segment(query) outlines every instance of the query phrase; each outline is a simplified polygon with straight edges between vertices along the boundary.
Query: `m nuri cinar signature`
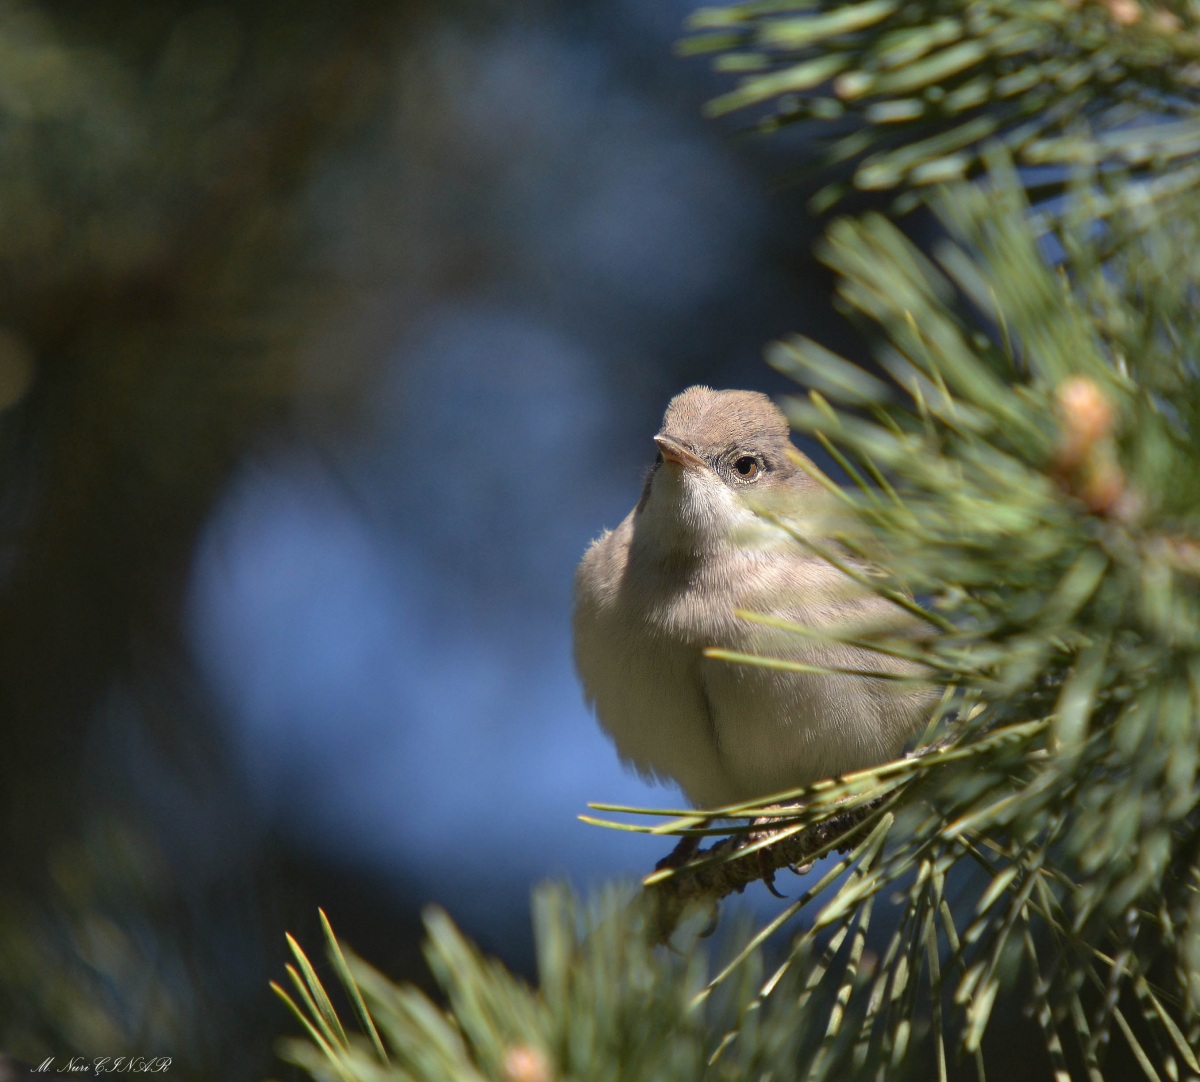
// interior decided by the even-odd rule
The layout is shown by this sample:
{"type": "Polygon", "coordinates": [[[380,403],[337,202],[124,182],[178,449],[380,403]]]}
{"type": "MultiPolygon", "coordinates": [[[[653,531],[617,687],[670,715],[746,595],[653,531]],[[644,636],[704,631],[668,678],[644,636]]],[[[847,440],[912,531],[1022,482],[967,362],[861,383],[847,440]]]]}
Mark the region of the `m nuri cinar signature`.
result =
{"type": "Polygon", "coordinates": [[[76,1056],[64,1060],[48,1057],[38,1065],[27,1068],[30,1075],[79,1075],[96,1076],[110,1074],[160,1074],[168,1072],[172,1063],[172,1056],[104,1056],[91,1058],[76,1056]]]}

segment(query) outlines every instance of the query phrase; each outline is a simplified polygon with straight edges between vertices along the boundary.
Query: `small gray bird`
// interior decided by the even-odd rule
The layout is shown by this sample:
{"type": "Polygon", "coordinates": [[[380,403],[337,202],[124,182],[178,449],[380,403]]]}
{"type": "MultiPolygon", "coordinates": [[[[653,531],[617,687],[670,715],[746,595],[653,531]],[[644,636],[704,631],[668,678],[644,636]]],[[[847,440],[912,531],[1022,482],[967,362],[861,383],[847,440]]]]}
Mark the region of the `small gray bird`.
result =
{"type": "Polygon", "coordinates": [[[616,529],[604,533],[588,547],[575,577],[574,646],[585,695],[624,760],[654,779],[676,781],[694,806],[710,808],[765,796],[896,758],[929,718],[933,692],[929,685],[837,673],[788,672],[729,663],[702,655],[708,646],[846,669],[920,676],[919,666],[851,646],[833,644],[738,618],[734,609],[752,610],[815,629],[907,631],[915,618],[857,584],[752,509],[765,498],[799,519],[819,501],[822,487],[794,463],[786,419],[764,394],[694,386],[670,401],[656,442],[659,452],[635,508],[616,529]]]}

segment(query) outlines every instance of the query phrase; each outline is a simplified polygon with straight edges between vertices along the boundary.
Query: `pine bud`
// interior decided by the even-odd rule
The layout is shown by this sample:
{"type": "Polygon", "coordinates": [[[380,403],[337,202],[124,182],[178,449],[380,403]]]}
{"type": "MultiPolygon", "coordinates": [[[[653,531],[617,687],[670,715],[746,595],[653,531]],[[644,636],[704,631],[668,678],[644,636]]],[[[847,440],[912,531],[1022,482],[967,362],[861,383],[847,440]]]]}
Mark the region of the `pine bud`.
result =
{"type": "Polygon", "coordinates": [[[1078,375],[1067,380],[1058,389],[1057,402],[1061,425],[1061,433],[1052,468],[1071,494],[1082,500],[1092,512],[1117,519],[1131,519],[1141,510],[1141,500],[1129,487],[1117,458],[1114,438],[1116,415],[1112,401],[1095,381],[1078,375]]]}
{"type": "Polygon", "coordinates": [[[553,1082],[553,1076],[545,1055],[538,1049],[530,1045],[513,1045],[506,1053],[503,1069],[504,1082],[553,1082]]]}
{"type": "Polygon", "coordinates": [[[1092,380],[1086,377],[1076,376],[1065,381],[1058,390],[1058,404],[1062,425],[1062,434],[1057,461],[1058,469],[1066,471],[1074,470],[1088,459],[1096,445],[1112,434],[1115,417],[1112,405],[1100,387],[1092,380]]]}

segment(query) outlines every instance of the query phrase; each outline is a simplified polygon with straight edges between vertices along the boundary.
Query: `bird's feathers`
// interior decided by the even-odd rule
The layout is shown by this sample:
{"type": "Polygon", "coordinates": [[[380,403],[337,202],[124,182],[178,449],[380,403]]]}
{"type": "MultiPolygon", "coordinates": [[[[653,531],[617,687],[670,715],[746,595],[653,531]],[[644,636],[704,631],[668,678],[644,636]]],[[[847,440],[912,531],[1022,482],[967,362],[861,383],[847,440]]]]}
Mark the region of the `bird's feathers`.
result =
{"type": "Polygon", "coordinates": [[[676,781],[693,803],[709,807],[759,797],[896,757],[926,718],[931,692],[926,685],[838,673],[798,673],[732,664],[703,656],[706,646],[784,658],[824,667],[919,677],[918,667],[877,653],[747,621],[735,615],[735,609],[757,610],[809,628],[860,632],[885,623],[897,630],[912,618],[798,545],[781,529],[754,514],[750,493],[774,490],[802,500],[814,498],[820,488],[788,459],[787,423],[762,394],[692,388],[671,400],[662,431],[694,453],[704,466],[658,465],[638,505],[617,528],[591,543],[576,574],[575,658],[587,698],[624,759],[649,776],[676,781]],[[736,474],[738,457],[749,454],[765,466],[753,485],[736,474]]]}

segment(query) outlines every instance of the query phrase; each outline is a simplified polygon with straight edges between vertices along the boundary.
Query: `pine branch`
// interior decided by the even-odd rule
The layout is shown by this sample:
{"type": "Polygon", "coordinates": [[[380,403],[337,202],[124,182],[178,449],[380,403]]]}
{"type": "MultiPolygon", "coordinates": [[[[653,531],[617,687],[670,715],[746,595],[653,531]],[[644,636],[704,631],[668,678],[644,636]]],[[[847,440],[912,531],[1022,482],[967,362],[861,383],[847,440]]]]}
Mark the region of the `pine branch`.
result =
{"type": "Polygon", "coordinates": [[[774,892],[775,873],[785,869],[797,870],[833,852],[850,853],[852,861],[864,826],[879,817],[889,800],[885,795],[853,809],[808,825],[788,819],[781,807],[778,821],[770,824],[772,816],[761,817],[754,823],[758,830],[748,836],[730,835],[707,849],[702,849],[679,868],[660,868],[643,882],[650,901],[652,938],[655,943],[667,943],[687,911],[699,908],[714,911],[719,901],[761,879],[774,892]]]}
{"type": "MultiPolygon", "coordinates": [[[[649,905],[652,942],[667,943],[688,911],[711,911],[714,928],[718,902],[760,880],[781,899],[775,885],[775,874],[786,869],[801,874],[828,854],[849,854],[834,867],[842,871],[860,859],[864,847],[874,839],[882,822],[885,836],[894,818],[894,809],[903,802],[906,788],[919,777],[924,766],[953,761],[964,750],[954,751],[953,736],[947,735],[898,761],[795,792],[798,799],[759,804],[752,813],[740,808],[749,825],[735,829],[709,848],[693,850],[694,839],[711,832],[690,828],[691,823],[708,821],[693,815],[654,830],[661,835],[683,835],[685,859],[668,856],[642,881],[649,905]]],[[[827,873],[793,910],[798,911],[804,901],[816,897],[838,872],[827,873]]],[[[986,740],[966,754],[971,755],[987,744],[986,740]]],[[[618,825],[591,819],[598,825],[618,825]]]]}

